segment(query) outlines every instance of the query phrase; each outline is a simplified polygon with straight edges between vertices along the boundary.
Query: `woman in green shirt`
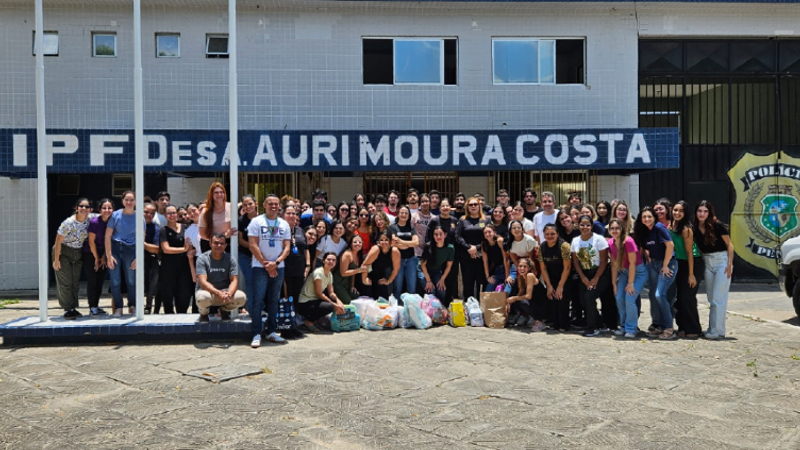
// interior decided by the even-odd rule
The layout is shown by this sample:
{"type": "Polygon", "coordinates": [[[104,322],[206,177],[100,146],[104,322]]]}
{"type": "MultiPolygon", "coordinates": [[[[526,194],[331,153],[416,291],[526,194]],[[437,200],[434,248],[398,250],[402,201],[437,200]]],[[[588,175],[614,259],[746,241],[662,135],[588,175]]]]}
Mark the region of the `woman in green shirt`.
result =
{"type": "Polygon", "coordinates": [[[331,313],[344,314],[344,305],[338,298],[334,292],[332,271],[336,265],[337,257],[334,252],[327,252],[322,257],[323,265],[312,272],[303,285],[298,301],[298,310],[304,319],[304,331],[313,333],[320,330],[313,324],[316,320],[331,313]]]}
{"type": "Polygon", "coordinates": [[[702,330],[699,319],[699,315],[697,307],[697,299],[698,283],[695,277],[697,264],[703,262],[694,243],[692,225],[688,215],[686,214],[687,208],[686,202],[680,201],[674,205],[672,212],[673,218],[669,230],[675,245],[675,253],[678,264],[678,271],[675,283],[677,290],[677,296],[675,304],[676,313],[675,318],[679,329],[678,336],[687,338],[695,339],[700,337],[702,330]]]}

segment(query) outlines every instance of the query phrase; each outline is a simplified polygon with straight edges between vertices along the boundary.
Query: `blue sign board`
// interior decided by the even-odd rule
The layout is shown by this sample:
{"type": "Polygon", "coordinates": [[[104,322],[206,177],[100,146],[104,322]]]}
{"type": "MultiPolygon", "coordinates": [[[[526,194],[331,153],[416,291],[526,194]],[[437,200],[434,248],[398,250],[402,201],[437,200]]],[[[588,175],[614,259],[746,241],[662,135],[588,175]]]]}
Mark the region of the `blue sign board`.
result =
{"type": "MultiPolygon", "coordinates": [[[[240,172],[304,171],[355,172],[366,171],[474,171],[499,170],[614,170],[679,168],[679,141],[677,128],[645,128],[641,129],[605,129],[437,131],[239,131],[240,172]]],[[[47,143],[48,173],[122,173],[134,171],[134,134],[132,130],[98,130],[48,129],[47,143]]],[[[145,135],[147,150],[144,166],[147,172],[217,172],[229,170],[228,130],[146,130],[145,135]]],[[[35,175],[37,160],[36,132],[32,129],[0,129],[0,174],[23,176],[35,175]]]]}

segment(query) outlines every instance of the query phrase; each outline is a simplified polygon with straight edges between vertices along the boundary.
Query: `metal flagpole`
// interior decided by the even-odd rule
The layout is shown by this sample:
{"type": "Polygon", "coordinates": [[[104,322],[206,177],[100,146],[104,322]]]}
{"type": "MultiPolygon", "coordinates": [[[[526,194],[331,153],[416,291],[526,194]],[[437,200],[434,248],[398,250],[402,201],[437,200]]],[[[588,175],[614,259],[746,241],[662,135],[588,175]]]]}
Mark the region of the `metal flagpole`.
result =
{"type": "Polygon", "coordinates": [[[135,217],[136,225],[136,264],[137,262],[135,296],[136,306],[136,320],[142,320],[144,313],[143,297],[145,293],[144,252],[144,230],[142,226],[144,222],[143,210],[144,190],[144,171],[143,167],[145,150],[143,132],[143,102],[141,40],[141,0],[133,0],[134,78],[134,131],[135,153],[135,185],[136,207],[135,217]]]}
{"type": "Polygon", "coordinates": [[[36,59],[35,80],[37,124],[37,165],[38,213],[37,228],[39,272],[38,278],[39,296],[39,318],[42,323],[48,320],[48,309],[49,255],[47,203],[47,170],[45,110],[44,73],[44,53],[43,0],[35,0],[35,35],[36,59]]]}
{"type": "MultiPolygon", "coordinates": [[[[238,201],[239,197],[238,172],[239,161],[238,148],[238,87],[237,64],[237,27],[236,0],[228,0],[229,26],[228,48],[229,56],[229,134],[230,164],[229,168],[230,188],[230,202],[232,226],[237,226],[238,220],[238,201]]],[[[231,257],[238,262],[238,237],[231,237],[231,257]]]]}

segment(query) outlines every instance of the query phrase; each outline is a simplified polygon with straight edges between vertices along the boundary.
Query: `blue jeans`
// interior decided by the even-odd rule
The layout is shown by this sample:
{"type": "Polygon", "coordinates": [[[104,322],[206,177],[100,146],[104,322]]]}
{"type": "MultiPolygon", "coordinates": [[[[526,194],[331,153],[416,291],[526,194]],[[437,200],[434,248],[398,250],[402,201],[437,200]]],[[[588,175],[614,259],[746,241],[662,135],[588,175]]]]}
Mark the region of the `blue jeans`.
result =
{"type": "Polygon", "coordinates": [[[133,308],[136,304],[136,288],[135,271],[129,268],[135,259],[136,254],[136,250],[135,246],[126,245],[114,240],[112,243],[112,255],[116,261],[115,267],[109,271],[110,275],[110,287],[115,308],[119,309],[123,307],[123,301],[121,292],[121,288],[123,273],[127,287],[128,306],[133,308]]]}
{"type": "Polygon", "coordinates": [[[415,288],[416,288],[417,272],[419,264],[419,259],[415,256],[405,259],[401,259],[399,271],[394,281],[394,296],[399,300],[401,294],[405,292],[416,293],[415,288]],[[407,288],[407,291],[402,290],[404,281],[407,288]]]}
{"type": "MultiPolygon", "coordinates": [[[[497,286],[501,284],[505,284],[504,292],[511,294],[512,286],[506,283],[505,274],[505,270],[504,266],[499,266],[495,268],[494,273],[489,274],[494,277],[497,283],[493,284],[487,282],[487,284],[485,288],[485,292],[495,292],[497,286]]],[[[514,264],[510,264],[509,275],[512,279],[516,280],[516,268],[514,264]]]]}
{"type": "Polygon", "coordinates": [[[249,312],[251,312],[252,304],[252,300],[254,296],[254,292],[253,271],[251,263],[251,256],[244,255],[240,252],[238,256],[239,276],[239,288],[246,294],[246,300],[245,309],[249,312]]]}
{"type": "Polygon", "coordinates": [[[673,312],[669,297],[669,290],[675,279],[678,270],[676,258],[672,258],[667,267],[672,271],[673,275],[669,277],[660,273],[663,266],[663,260],[652,260],[648,266],[649,282],[648,280],[649,293],[649,297],[651,305],[651,315],[655,313],[653,319],[653,323],[658,324],[662,329],[669,329],[673,328],[673,312]]]}
{"type": "Polygon", "coordinates": [[[263,267],[255,267],[252,269],[254,290],[254,296],[251,304],[253,308],[250,312],[251,316],[252,332],[255,335],[261,333],[264,327],[261,312],[266,304],[268,316],[267,318],[266,335],[276,331],[277,327],[277,316],[279,309],[279,304],[280,296],[284,275],[284,268],[278,268],[276,277],[271,277],[263,267]]]}
{"type": "MultiPolygon", "coordinates": [[[[434,291],[431,293],[443,302],[443,305],[447,294],[446,290],[440,290],[436,287],[437,283],[442,279],[443,272],[439,270],[428,269],[428,273],[430,278],[434,285],[434,291]]],[[[419,279],[419,289],[421,292],[425,292],[426,281],[422,272],[420,272],[419,279]]]]}
{"type": "Polygon", "coordinates": [[[715,334],[719,336],[725,336],[726,330],[726,315],[728,296],[731,280],[725,273],[728,263],[728,256],[726,251],[706,254],[703,257],[705,265],[705,279],[707,295],[710,306],[709,323],[707,334],[715,334]]]}
{"type": "Polygon", "coordinates": [[[622,269],[618,272],[616,301],[619,317],[620,324],[626,333],[636,333],[638,324],[639,310],[637,306],[637,299],[641,292],[648,278],[648,271],[644,264],[640,264],[635,267],[634,289],[637,291],[634,295],[629,295],[625,290],[628,283],[629,269],[622,269]]]}

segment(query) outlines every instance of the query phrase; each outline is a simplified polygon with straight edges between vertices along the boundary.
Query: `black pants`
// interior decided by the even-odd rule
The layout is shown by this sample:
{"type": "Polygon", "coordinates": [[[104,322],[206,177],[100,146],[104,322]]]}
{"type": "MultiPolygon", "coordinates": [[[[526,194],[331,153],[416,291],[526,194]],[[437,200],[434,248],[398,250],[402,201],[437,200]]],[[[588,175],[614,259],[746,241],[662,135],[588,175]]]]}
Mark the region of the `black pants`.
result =
{"type": "Polygon", "coordinates": [[[465,253],[458,256],[461,270],[463,289],[463,298],[465,301],[472,297],[479,299],[485,283],[485,276],[482,258],[472,258],[465,253]]]}
{"type": "MultiPolygon", "coordinates": [[[[617,329],[619,325],[619,314],[613,290],[609,283],[609,288],[600,296],[602,312],[602,320],[606,328],[613,330],[617,329]]],[[[610,267],[606,270],[609,271],[610,267]]]]}
{"type": "MultiPolygon", "coordinates": [[[[587,330],[593,330],[601,327],[600,315],[598,311],[596,302],[599,297],[601,300],[605,291],[611,289],[610,282],[610,277],[609,270],[605,270],[599,279],[597,284],[594,289],[589,289],[581,281],[579,292],[579,296],[582,301],[587,324],[587,330]]],[[[596,275],[596,270],[584,270],[583,273],[587,278],[591,279],[596,275]]]]}
{"type": "Polygon", "coordinates": [[[285,298],[292,297],[295,305],[299,305],[298,301],[300,293],[302,289],[305,279],[302,275],[300,276],[293,276],[285,273],[284,280],[284,284],[285,290],[284,294],[285,298]]]}
{"type": "Polygon", "coordinates": [[[379,280],[382,279],[389,279],[393,270],[393,267],[386,267],[381,275],[380,270],[373,270],[368,274],[368,278],[371,280],[372,286],[365,286],[365,289],[367,289],[371,292],[370,296],[377,300],[380,296],[388,300],[389,296],[393,294],[393,283],[389,283],[388,285],[380,285],[379,280]]]}
{"type": "Polygon", "coordinates": [[[188,261],[185,255],[178,255],[182,257],[182,262],[178,259],[171,259],[163,260],[160,266],[159,283],[159,294],[164,306],[165,314],[183,313],[187,313],[189,308],[194,286],[188,261]]]}
{"type": "Polygon", "coordinates": [[[333,312],[334,312],[334,306],[330,302],[319,300],[313,300],[303,303],[296,303],[298,311],[306,321],[313,322],[333,312]]]}
{"type": "Polygon", "coordinates": [[[158,314],[161,307],[161,301],[158,290],[160,268],[158,258],[155,254],[146,253],[144,258],[145,260],[144,268],[145,272],[146,296],[145,308],[152,308],[153,304],[153,298],[156,297],[155,306],[153,313],[158,314]]]}
{"type": "Polygon", "coordinates": [[[680,330],[688,334],[699,334],[702,332],[697,305],[697,299],[696,295],[698,290],[700,278],[698,275],[704,271],[703,263],[701,258],[694,258],[694,272],[697,283],[694,288],[689,286],[689,269],[687,260],[678,259],[678,270],[674,284],[677,286],[677,297],[675,305],[676,312],[675,316],[676,322],[680,330]]]}
{"type": "Polygon", "coordinates": [[[458,284],[458,275],[460,266],[459,259],[455,257],[449,273],[445,281],[446,293],[445,298],[443,301],[443,305],[447,308],[454,298],[459,298],[463,299],[463,297],[459,295],[458,284]]]}
{"type": "Polygon", "coordinates": [[[571,309],[571,319],[574,324],[578,326],[585,326],[586,322],[585,313],[582,298],[580,294],[580,288],[583,284],[573,269],[571,272],[565,285],[564,294],[565,299],[570,303],[571,309]]]}
{"type": "Polygon", "coordinates": [[[86,275],[87,283],[87,299],[90,308],[94,308],[99,307],[99,300],[102,292],[107,270],[106,268],[101,268],[97,271],[94,270],[95,260],[94,256],[91,252],[84,253],[82,255],[83,269],[86,275]]]}
{"type": "MultiPolygon", "coordinates": [[[[564,285],[562,298],[560,300],[556,299],[547,299],[549,308],[549,316],[553,323],[553,328],[561,330],[569,330],[570,326],[570,318],[569,314],[571,301],[575,296],[574,284],[568,279],[564,285]]],[[[554,290],[558,287],[563,272],[548,273],[554,290]]]]}

